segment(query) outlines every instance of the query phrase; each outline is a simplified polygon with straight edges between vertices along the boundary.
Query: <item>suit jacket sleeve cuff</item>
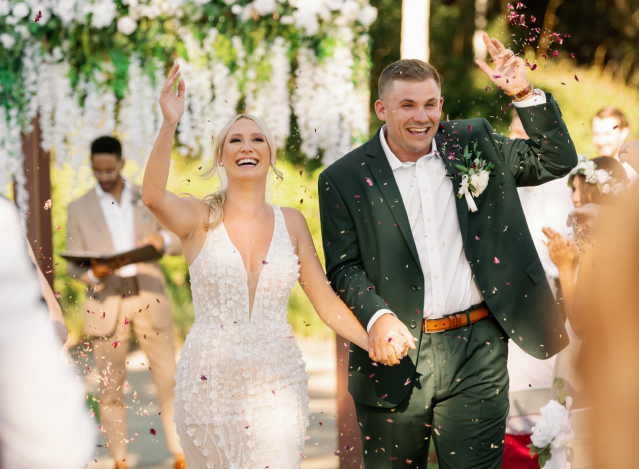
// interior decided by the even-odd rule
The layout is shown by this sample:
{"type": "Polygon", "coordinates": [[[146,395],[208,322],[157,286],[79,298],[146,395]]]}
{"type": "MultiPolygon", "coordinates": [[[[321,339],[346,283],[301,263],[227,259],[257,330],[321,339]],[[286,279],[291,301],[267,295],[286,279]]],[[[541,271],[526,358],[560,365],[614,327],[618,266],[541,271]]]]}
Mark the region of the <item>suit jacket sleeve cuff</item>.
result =
{"type": "Polygon", "coordinates": [[[547,102],[545,93],[538,89],[534,89],[533,92],[534,97],[523,101],[517,102],[513,102],[513,106],[521,108],[544,104],[547,102]]]}
{"type": "Polygon", "coordinates": [[[382,315],[387,314],[392,314],[390,315],[396,316],[393,312],[387,309],[381,309],[374,314],[369,321],[367,325],[367,333],[369,333],[373,325],[382,315]]]}
{"type": "Polygon", "coordinates": [[[93,285],[96,285],[100,283],[100,279],[95,276],[93,272],[92,268],[88,268],[90,269],[86,272],[87,278],[93,285]]]}

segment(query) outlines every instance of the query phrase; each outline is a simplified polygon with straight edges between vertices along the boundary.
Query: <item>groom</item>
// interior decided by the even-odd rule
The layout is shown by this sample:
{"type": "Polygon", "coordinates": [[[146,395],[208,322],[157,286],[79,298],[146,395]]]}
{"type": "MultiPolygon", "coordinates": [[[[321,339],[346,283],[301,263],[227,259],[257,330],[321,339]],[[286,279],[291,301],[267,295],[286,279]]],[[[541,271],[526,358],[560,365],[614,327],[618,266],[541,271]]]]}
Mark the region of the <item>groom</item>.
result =
{"type": "Polygon", "coordinates": [[[369,333],[370,356],[393,366],[377,365],[364,350],[350,346],[349,387],[361,429],[365,469],[426,468],[431,438],[437,451],[440,468],[466,468],[497,469],[501,467],[508,404],[507,343],[509,338],[532,356],[544,359],[553,356],[568,344],[566,332],[529,232],[517,193],[517,186],[537,185],[566,175],[577,163],[577,154],[553,96],[534,89],[526,77],[525,63],[497,40],[483,36],[494,63],[494,70],[483,61],[476,62],[492,81],[512,98],[530,140],[510,139],[495,133],[485,119],[440,122],[443,103],[438,72],[430,65],[418,60],[401,60],[386,67],[379,79],[379,100],[374,104],[378,117],[387,122],[370,141],[328,167],[319,178],[322,231],[328,279],[369,333]],[[388,343],[396,334],[409,332],[416,336],[416,347],[400,362],[393,358],[388,343]],[[490,173],[468,178],[465,172],[482,168],[490,173]]]}

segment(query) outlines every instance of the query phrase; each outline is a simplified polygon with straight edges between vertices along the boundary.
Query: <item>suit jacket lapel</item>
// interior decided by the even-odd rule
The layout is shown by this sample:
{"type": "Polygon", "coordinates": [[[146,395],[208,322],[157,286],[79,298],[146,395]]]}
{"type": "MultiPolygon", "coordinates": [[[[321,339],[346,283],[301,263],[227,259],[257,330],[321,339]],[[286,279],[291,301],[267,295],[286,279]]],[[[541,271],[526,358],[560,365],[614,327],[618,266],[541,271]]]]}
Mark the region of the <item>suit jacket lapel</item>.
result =
{"type": "Polygon", "coordinates": [[[86,208],[87,216],[91,221],[92,235],[99,240],[98,245],[103,246],[107,252],[111,253],[115,251],[112,239],[95,190],[90,190],[86,208]]]}
{"type": "Polygon", "coordinates": [[[455,166],[455,164],[463,164],[459,144],[441,132],[441,126],[437,136],[442,143],[438,150],[439,155],[445,163],[448,173],[453,184],[454,193],[460,229],[462,235],[463,245],[466,246],[467,238],[468,216],[468,206],[464,197],[459,198],[458,193],[461,180],[460,172],[455,166]]]}
{"type": "Polygon", "coordinates": [[[389,207],[414,259],[422,269],[405,207],[391,168],[380,142],[378,131],[375,135],[368,143],[367,148],[368,162],[369,169],[382,193],[386,202],[389,207]]]}

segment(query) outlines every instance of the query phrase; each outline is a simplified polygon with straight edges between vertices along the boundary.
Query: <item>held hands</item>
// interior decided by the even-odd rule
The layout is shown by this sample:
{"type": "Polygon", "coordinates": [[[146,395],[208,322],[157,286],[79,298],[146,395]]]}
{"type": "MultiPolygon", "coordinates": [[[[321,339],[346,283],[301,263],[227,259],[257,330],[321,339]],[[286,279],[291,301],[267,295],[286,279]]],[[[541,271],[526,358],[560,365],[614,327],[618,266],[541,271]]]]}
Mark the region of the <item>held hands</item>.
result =
{"type": "Polygon", "coordinates": [[[400,359],[406,356],[409,348],[415,349],[414,341],[418,340],[414,338],[407,328],[401,321],[391,314],[384,314],[376,320],[369,332],[369,357],[373,360],[389,366],[400,364],[400,359]]]}
{"type": "Polygon", "coordinates": [[[512,50],[506,48],[501,42],[494,38],[490,38],[485,32],[483,38],[485,44],[495,66],[494,70],[482,60],[478,59],[476,63],[495,85],[505,92],[511,94],[515,93],[525,88],[528,84],[528,80],[526,77],[526,67],[523,59],[515,55],[512,50]]]}
{"type": "Polygon", "coordinates": [[[176,61],[170,71],[161,93],[159,101],[164,119],[168,123],[176,126],[185,110],[185,84],[184,80],[180,79],[180,70],[178,62],[176,61]],[[178,93],[176,96],[174,84],[178,79],[178,93]]]}
{"type": "Polygon", "coordinates": [[[564,238],[561,234],[550,228],[544,227],[542,231],[548,240],[543,242],[549,250],[550,258],[560,271],[564,270],[568,270],[572,271],[578,258],[579,254],[578,250],[574,242],[568,238],[564,238]]]}

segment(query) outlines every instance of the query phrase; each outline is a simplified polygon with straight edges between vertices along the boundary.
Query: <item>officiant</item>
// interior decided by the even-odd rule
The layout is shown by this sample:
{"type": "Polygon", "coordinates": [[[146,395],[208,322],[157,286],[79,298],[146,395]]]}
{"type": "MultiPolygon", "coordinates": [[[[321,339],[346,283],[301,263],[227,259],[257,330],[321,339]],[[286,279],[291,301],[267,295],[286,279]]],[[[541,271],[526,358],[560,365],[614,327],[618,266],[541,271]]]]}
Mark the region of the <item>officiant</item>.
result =
{"type": "MultiPolygon", "coordinates": [[[[126,469],[127,420],[124,395],[126,359],[132,328],[142,349],[148,357],[151,372],[157,392],[168,448],[175,455],[175,468],[186,468],[173,421],[173,406],[176,365],[172,328],[172,316],[163,272],[157,260],[126,265],[128,260],[120,258],[106,264],[93,260],[91,265],[68,262],[68,274],[86,283],[88,288],[84,310],[84,333],[92,338],[97,370],[101,380],[100,419],[110,453],[115,460],[115,469],[126,469]]],[[[124,252],[148,244],[169,255],[181,255],[181,246],[177,237],[166,231],[141,200],[141,189],[122,177],[121,172],[125,164],[121,143],[111,136],[103,136],[94,141],[91,146],[91,166],[97,183],[94,188],[68,206],[67,251],[104,254],[124,252]]]]}

